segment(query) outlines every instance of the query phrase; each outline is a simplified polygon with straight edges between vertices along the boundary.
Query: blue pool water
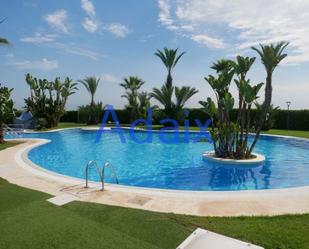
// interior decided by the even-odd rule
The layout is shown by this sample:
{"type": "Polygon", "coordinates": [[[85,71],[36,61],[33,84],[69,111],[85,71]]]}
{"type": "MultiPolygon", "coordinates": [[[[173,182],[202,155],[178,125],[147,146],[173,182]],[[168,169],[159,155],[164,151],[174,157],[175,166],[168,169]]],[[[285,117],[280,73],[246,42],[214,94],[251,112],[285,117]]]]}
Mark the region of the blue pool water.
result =
{"type": "MultiPolygon", "coordinates": [[[[95,144],[96,131],[83,131],[79,129],[71,129],[58,132],[30,134],[23,134],[27,138],[39,138],[50,139],[52,142],[36,148],[30,151],[28,156],[34,163],[48,170],[69,176],[84,178],[86,164],[90,160],[96,160],[100,166],[107,161],[112,163],[117,173],[120,184],[125,185],[155,188],[187,190],[249,190],[262,189],[285,188],[309,185],[309,140],[301,140],[295,139],[263,136],[258,143],[255,152],[266,155],[266,162],[261,166],[243,168],[235,166],[225,166],[203,161],[202,153],[213,149],[211,144],[205,142],[197,143],[188,143],[168,144],[160,142],[157,134],[153,133],[153,142],[149,144],[137,144],[129,138],[129,131],[123,131],[127,142],[122,144],[117,133],[104,133],[100,142],[95,144]]],[[[93,169],[90,176],[91,180],[99,180],[93,169]]],[[[107,182],[113,182],[113,177],[107,173],[107,182]]],[[[142,138],[147,134],[140,132],[136,135],[142,138]]],[[[193,139],[198,135],[191,133],[189,139],[193,139]]],[[[167,139],[174,134],[165,134],[167,139]]]]}

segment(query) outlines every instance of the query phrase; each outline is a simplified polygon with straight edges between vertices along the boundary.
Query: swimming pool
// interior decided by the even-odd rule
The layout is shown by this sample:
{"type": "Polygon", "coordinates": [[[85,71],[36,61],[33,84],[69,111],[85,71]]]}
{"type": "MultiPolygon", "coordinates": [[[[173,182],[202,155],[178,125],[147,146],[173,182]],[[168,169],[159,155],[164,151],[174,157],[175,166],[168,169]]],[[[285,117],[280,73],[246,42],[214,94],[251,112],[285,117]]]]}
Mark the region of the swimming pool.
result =
{"type": "MultiPolygon", "coordinates": [[[[176,144],[167,144],[160,141],[157,133],[153,133],[153,142],[149,144],[137,144],[129,138],[129,131],[123,131],[127,142],[122,144],[117,133],[104,133],[99,143],[95,143],[96,131],[84,131],[80,129],[69,129],[55,132],[24,134],[24,138],[37,138],[50,139],[50,143],[32,149],[28,154],[29,159],[38,165],[48,170],[65,175],[85,179],[85,166],[89,160],[96,160],[100,166],[107,161],[113,164],[119,179],[119,184],[124,185],[154,188],[185,190],[210,190],[214,191],[274,189],[304,186],[309,185],[309,140],[296,139],[280,137],[262,136],[255,151],[266,156],[265,164],[253,167],[239,167],[230,165],[226,166],[204,161],[202,157],[203,152],[212,150],[212,145],[206,142],[192,143],[181,142],[176,144]]],[[[98,177],[93,169],[90,173],[90,180],[99,181],[98,177]]],[[[112,176],[107,169],[106,182],[113,182],[112,176]]],[[[142,139],[147,134],[143,132],[136,132],[137,136],[142,139]]],[[[197,134],[191,132],[190,140],[196,139],[197,134]]],[[[168,138],[174,134],[168,133],[164,135],[168,138]]]]}

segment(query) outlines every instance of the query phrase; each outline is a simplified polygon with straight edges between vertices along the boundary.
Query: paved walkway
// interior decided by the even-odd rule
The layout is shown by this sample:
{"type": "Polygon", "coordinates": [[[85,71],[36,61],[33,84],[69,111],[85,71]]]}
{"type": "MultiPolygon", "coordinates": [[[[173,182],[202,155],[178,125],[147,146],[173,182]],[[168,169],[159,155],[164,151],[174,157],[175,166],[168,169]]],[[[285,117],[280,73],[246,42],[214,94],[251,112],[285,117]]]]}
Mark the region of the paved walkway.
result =
{"type": "Polygon", "coordinates": [[[251,215],[271,215],[303,213],[309,213],[309,187],[273,190],[245,191],[214,192],[212,191],[187,191],[159,190],[121,186],[110,184],[106,184],[106,190],[103,192],[99,190],[101,184],[95,183],[91,183],[88,189],[84,189],[84,181],[79,179],[71,178],[49,172],[33,164],[27,157],[27,152],[34,147],[47,142],[46,140],[33,139],[0,152],[0,177],[20,186],[45,192],[55,196],[63,195],[64,193],[72,195],[81,201],[90,202],[156,211],[205,216],[228,216],[251,215]]]}

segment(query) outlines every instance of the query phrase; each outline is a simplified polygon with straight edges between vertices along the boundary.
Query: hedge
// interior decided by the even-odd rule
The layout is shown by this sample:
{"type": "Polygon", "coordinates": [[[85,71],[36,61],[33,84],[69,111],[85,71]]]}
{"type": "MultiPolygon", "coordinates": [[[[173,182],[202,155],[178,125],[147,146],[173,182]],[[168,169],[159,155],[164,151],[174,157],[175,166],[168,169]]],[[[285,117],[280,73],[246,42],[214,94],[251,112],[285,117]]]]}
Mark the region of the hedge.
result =
{"type": "MultiPolygon", "coordinates": [[[[78,111],[72,110],[70,111],[66,111],[64,115],[61,117],[60,122],[67,122],[80,123],[84,123],[87,118],[80,115],[78,111]]],[[[123,110],[119,109],[114,111],[116,112],[116,113],[120,123],[125,124],[129,124],[130,122],[130,114],[127,110],[123,110]]],[[[108,119],[108,121],[113,121],[111,115],[110,115],[108,119]]],[[[102,112],[101,117],[103,117],[103,113],[102,112]]]]}
{"type": "Polygon", "coordinates": [[[309,110],[293,110],[289,111],[285,110],[277,110],[276,113],[274,121],[275,121],[274,126],[274,128],[279,129],[286,129],[287,127],[287,123],[288,117],[289,115],[289,129],[294,130],[309,130],[309,110]]]}
{"type": "MultiPolygon", "coordinates": [[[[274,123],[272,128],[277,129],[286,129],[287,125],[288,113],[289,113],[289,129],[294,130],[309,130],[309,110],[291,110],[288,112],[287,110],[275,110],[273,116],[274,123]]],[[[189,109],[189,115],[188,119],[190,120],[190,126],[196,126],[194,120],[199,119],[203,124],[209,118],[203,111],[203,110],[198,108],[189,109]]],[[[67,111],[61,119],[60,122],[70,122],[79,123],[84,119],[78,115],[78,111],[67,111]]],[[[115,110],[118,117],[120,123],[125,124],[130,124],[130,114],[127,110],[123,110],[117,109],[119,110],[115,110]]],[[[159,120],[155,117],[159,117],[161,115],[157,115],[154,112],[154,117],[153,124],[159,124],[159,120]]],[[[231,119],[235,121],[237,114],[237,110],[233,110],[231,119]]],[[[257,115],[257,111],[252,109],[252,120],[257,115]]],[[[108,121],[112,121],[111,116],[110,116],[108,121]]]]}

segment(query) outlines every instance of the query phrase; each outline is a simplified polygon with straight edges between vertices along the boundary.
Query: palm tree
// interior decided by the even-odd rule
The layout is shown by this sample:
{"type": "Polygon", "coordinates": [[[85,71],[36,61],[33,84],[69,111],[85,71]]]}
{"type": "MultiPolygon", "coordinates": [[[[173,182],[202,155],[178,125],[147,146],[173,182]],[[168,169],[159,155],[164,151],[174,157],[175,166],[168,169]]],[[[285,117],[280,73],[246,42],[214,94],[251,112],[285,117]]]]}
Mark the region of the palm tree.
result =
{"type": "Polygon", "coordinates": [[[100,80],[100,78],[97,78],[94,76],[90,77],[87,77],[83,80],[79,80],[78,82],[82,83],[87,90],[91,96],[90,110],[89,117],[89,124],[96,124],[98,120],[98,117],[96,117],[95,110],[95,104],[94,97],[97,90],[98,85],[100,80]]]}
{"type": "Polygon", "coordinates": [[[150,92],[150,97],[154,98],[155,99],[164,106],[163,112],[164,112],[167,117],[172,118],[179,120],[179,115],[180,113],[183,109],[187,101],[194,95],[199,91],[197,89],[188,86],[178,87],[174,87],[170,88],[166,86],[166,84],[159,89],[157,88],[153,88],[153,92],[151,94],[150,92]],[[172,101],[172,98],[175,91],[175,96],[176,102],[172,101]]]}
{"type": "MultiPolygon", "coordinates": [[[[4,135],[3,128],[3,122],[1,117],[0,120],[0,143],[3,143],[4,142],[3,137],[4,136],[3,133],[4,135]]],[[[9,41],[7,39],[0,37],[0,45],[9,45],[9,41]]],[[[5,19],[4,19],[0,21],[0,24],[4,22],[5,19]]],[[[1,113],[0,114],[2,113],[2,109],[1,109],[1,113]]],[[[0,107],[2,108],[2,106],[0,107]]]]}
{"type": "Polygon", "coordinates": [[[129,76],[128,78],[124,78],[122,83],[119,85],[125,89],[125,95],[124,93],[121,97],[127,99],[128,103],[126,106],[127,109],[130,110],[131,114],[131,121],[135,120],[136,116],[138,113],[138,100],[137,100],[139,95],[138,91],[145,83],[144,81],[136,76],[129,76]]]}
{"type": "Polygon", "coordinates": [[[124,78],[122,83],[120,83],[120,87],[121,85],[125,90],[129,90],[133,95],[137,96],[137,92],[145,83],[144,81],[136,76],[129,76],[128,78],[124,78]]]}
{"type": "Polygon", "coordinates": [[[180,87],[175,87],[175,91],[176,103],[175,107],[177,112],[181,111],[184,107],[185,103],[194,95],[199,91],[195,89],[195,88],[187,86],[184,86],[180,87]]]}
{"type": "Polygon", "coordinates": [[[237,125],[240,129],[236,131],[236,140],[237,138],[236,147],[236,153],[241,156],[244,154],[244,149],[246,149],[246,144],[242,142],[244,134],[246,119],[248,112],[250,115],[250,111],[246,109],[248,107],[243,95],[245,90],[249,91],[250,85],[246,78],[247,74],[254,63],[256,58],[254,57],[250,58],[250,57],[237,56],[236,61],[232,61],[231,64],[234,71],[238,78],[234,80],[237,86],[239,91],[238,98],[238,106],[237,125]]]}
{"type": "Polygon", "coordinates": [[[166,84],[163,84],[161,88],[153,88],[153,90],[150,94],[150,97],[155,99],[156,100],[164,107],[163,111],[167,117],[172,118],[174,115],[174,104],[172,100],[173,93],[174,91],[174,87],[169,88],[166,84]]]}
{"type": "Polygon", "coordinates": [[[62,98],[63,96],[63,104],[62,102],[63,109],[64,111],[64,106],[65,108],[69,96],[75,94],[78,89],[77,87],[77,83],[74,83],[73,80],[68,77],[67,76],[62,84],[61,93],[62,98]]]}
{"type": "Polygon", "coordinates": [[[165,47],[163,50],[164,51],[160,51],[158,48],[157,51],[156,50],[155,55],[159,57],[164,64],[167,69],[168,73],[166,83],[167,88],[172,88],[173,84],[172,83],[173,79],[172,78],[172,70],[176,65],[181,57],[186,53],[184,52],[177,56],[178,48],[174,50],[175,49],[169,49],[165,47]]]}
{"type": "Polygon", "coordinates": [[[0,44],[3,45],[8,45],[9,43],[9,41],[7,39],[0,37],[0,44]]]}
{"type": "Polygon", "coordinates": [[[91,96],[91,104],[89,105],[93,106],[95,105],[94,98],[100,79],[99,77],[98,79],[94,76],[90,77],[87,77],[83,80],[79,80],[78,82],[82,83],[87,90],[91,96]]]}
{"type": "Polygon", "coordinates": [[[260,49],[252,46],[252,49],[256,51],[260,56],[262,62],[265,68],[267,75],[266,79],[265,92],[265,96],[264,101],[262,107],[262,112],[258,123],[256,135],[254,140],[250,148],[249,154],[251,153],[256,144],[258,140],[259,135],[264,123],[269,109],[271,105],[272,95],[272,75],[275,69],[279,64],[288,54],[282,53],[289,44],[288,42],[280,42],[276,44],[264,45],[260,45],[260,49]]]}
{"type": "MultiPolygon", "coordinates": [[[[0,37],[0,45],[9,45],[9,41],[6,39],[2,37],[0,37]]],[[[4,19],[0,21],[0,24],[4,22],[6,20],[4,19]]]]}
{"type": "Polygon", "coordinates": [[[1,85],[1,82],[0,84],[0,144],[4,142],[4,124],[5,120],[12,118],[13,114],[13,101],[11,98],[11,96],[13,89],[10,89],[1,85]]]}
{"type": "Polygon", "coordinates": [[[150,98],[151,98],[147,92],[145,91],[144,91],[138,94],[138,113],[140,117],[145,118],[146,118],[147,114],[147,110],[150,108],[155,109],[153,108],[157,108],[154,106],[152,107],[150,102],[150,98]]]}

